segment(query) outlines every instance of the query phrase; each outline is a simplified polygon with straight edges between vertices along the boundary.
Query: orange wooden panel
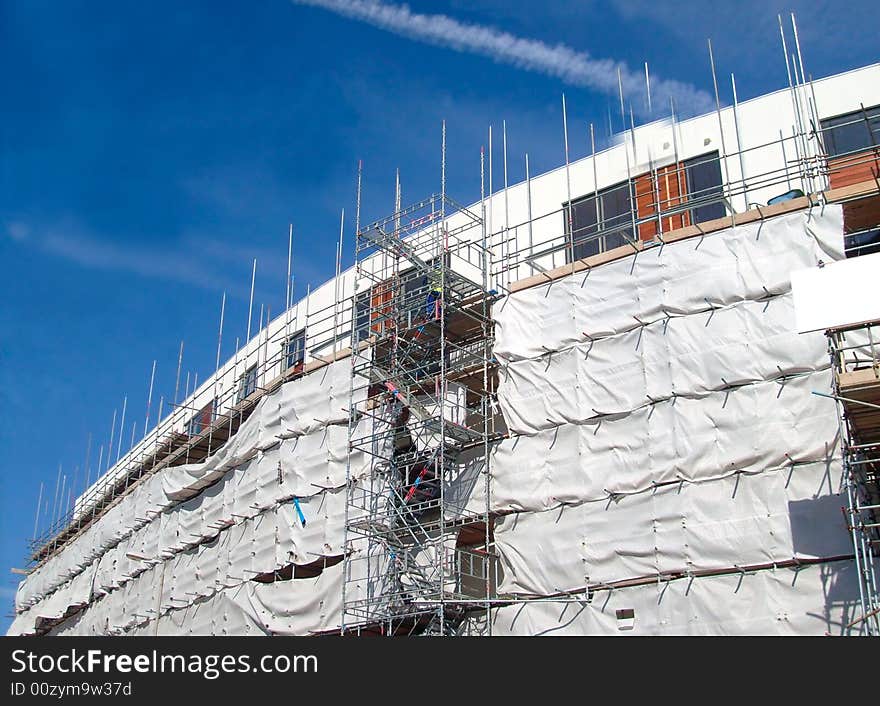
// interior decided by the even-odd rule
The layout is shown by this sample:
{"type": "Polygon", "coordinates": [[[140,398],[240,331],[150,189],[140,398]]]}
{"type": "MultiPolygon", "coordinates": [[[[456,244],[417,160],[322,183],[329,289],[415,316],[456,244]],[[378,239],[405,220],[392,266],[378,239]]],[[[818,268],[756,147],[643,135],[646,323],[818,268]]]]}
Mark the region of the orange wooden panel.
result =
{"type": "MultiPolygon", "coordinates": [[[[392,296],[392,284],[389,280],[372,287],[370,311],[371,321],[375,321],[390,313],[390,303],[392,296]]],[[[377,323],[373,323],[370,328],[373,333],[383,333],[387,321],[384,319],[377,323]]]]}
{"type": "Polygon", "coordinates": [[[843,187],[875,179],[880,179],[880,147],[848,155],[828,159],[829,176],[832,189],[843,187]]]}
{"type": "MultiPolygon", "coordinates": [[[[634,178],[634,189],[637,217],[640,219],[657,214],[655,186],[653,174],[649,172],[634,178]]],[[[643,241],[652,240],[658,232],[656,221],[650,221],[639,225],[639,239],[643,241]]]]}
{"type": "Polygon", "coordinates": [[[880,226],[880,196],[872,196],[843,203],[844,229],[846,233],[853,233],[874,228],[880,226]]]}
{"type": "MultiPolygon", "coordinates": [[[[687,201],[687,183],[682,162],[677,164],[669,165],[660,171],[661,199],[661,212],[666,212],[678,208],[687,201]]],[[[691,225],[690,217],[688,212],[680,212],[663,218],[663,232],[670,232],[691,225]]]]}
{"type": "MultiPolygon", "coordinates": [[[[657,215],[658,209],[661,214],[677,208],[687,201],[686,181],[682,163],[665,166],[657,170],[656,181],[652,173],[643,174],[634,179],[637,214],[639,219],[657,215]]],[[[683,212],[662,217],[662,231],[667,232],[691,225],[689,213],[683,212]]],[[[657,221],[650,221],[639,226],[639,238],[644,241],[654,239],[658,234],[659,230],[657,221]]]]}

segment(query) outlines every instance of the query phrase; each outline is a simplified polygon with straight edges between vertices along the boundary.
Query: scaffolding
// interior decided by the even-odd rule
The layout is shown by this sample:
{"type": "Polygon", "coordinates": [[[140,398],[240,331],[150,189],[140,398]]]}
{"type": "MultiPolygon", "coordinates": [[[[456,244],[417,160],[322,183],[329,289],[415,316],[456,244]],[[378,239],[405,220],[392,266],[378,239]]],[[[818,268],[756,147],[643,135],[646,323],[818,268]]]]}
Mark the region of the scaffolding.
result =
{"type": "MultiPolygon", "coordinates": [[[[825,204],[830,192],[835,202],[851,201],[851,222],[845,234],[847,257],[877,251],[877,195],[880,175],[880,145],[874,135],[879,128],[866,127],[872,143],[863,149],[837,156],[828,153],[825,146],[834,130],[860,128],[868,124],[868,114],[863,105],[857,116],[824,128],[817,121],[771,141],[697,158],[699,164],[716,168],[720,179],[718,185],[693,191],[689,190],[689,171],[695,166],[678,153],[682,130],[673,113],[669,129],[673,155],[662,163],[653,156],[637,171],[629,167],[623,189],[628,207],[619,217],[607,218],[602,214],[603,187],[598,171],[596,146],[591,124],[591,160],[593,189],[570,194],[558,208],[532,215],[531,178],[525,181],[528,218],[490,229],[488,240],[491,251],[503,254],[495,259],[495,278],[506,286],[533,276],[546,279],[549,273],[565,275],[577,261],[608,261],[601,255],[618,249],[631,255],[649,247],[661,247],[687,233],[700,235],[717,229],[722,220],[726,228],[770,217],[793,205],[804,208],[825,204]],[[588,223],[580,223],[576,215],[581,203],[596,214],[588,223]],[[725,177],[724,163],[735,161],[740,167],[737,177],[725,177]],[[855,184],[870,186],[865,191],[842,195],[855,184]],[[761,163],[762,169],[744,167],[761,163]]],[[[621,134],[626,157],[633,163],[642,148],[637,146],[636,127],[621,134]]]]}
{"type": "Polygon", "coordinates": [[[356,252],[356,321],[352,333],[352,388],[367,386],[366,401],[350,408],[350,448],[369,454],[371,472],[364,478],[349,478],[346,531],[342,633],[455,635],[467,613],[490,606],[495,586],[488,485],[489,446],[498,435],[494,411],[495,372],[492,357],[491,303],[498,297],[489,282],[490,261],[484,217],[453,202],[444,191],[358,230],[356,252]]]}
{"type": "Polygon", "coordinates": [[[45,528],[35,533],[27,548],[26,563],[33,568],[38,567],[100,518],[144,479],[167,468],[204,461],[224,446],[247,420],[264,397],[288,383],[348,355],[344,347],[350,329],[354,298],[342,291],[335,291],[331,304],[310,309],[311,292],[295,305],[291,299],[285,312],[270,323],[270,312],[260,316],[260,328],[256,338],[243,342],[236,338],[234,355],[221,367],[219,351],[223,335],[225,300],[221,309],[216,373],[201,386],[195,378],[191,391],[188,383],[182,400],[160,398],[157,424],[116,461],[111,464],[108,453],[105,467],[99,458],[99,479],[64,508],[64,489],[59,509],[45,528]]]}
{"type": "MultiPolygon", "coordinates": [[[[347,473],[342,632],[362,634],[455,634],[469,615],[524,598],[497,595],[489,467],[492,444],[507,433],[496,405],[497,373],[491,307],[504,294],[665,244],[798,210],[842,202],[847,208],[846,255],[866,254],[877,249],[879,147],[873,138],[870,147],[842,157],[829,155],[825,147],[830,128],[822,127],[818,119],[798,122],[790,135],[759,145],[721,151],[711,158],[726,176],[712,190],[692,191],[687,187],[688,167],[677,146],[681,128],[673,116],[670,133],[673,154],[664,162],[627,165],[626,191],[630,209],[618,223],[599,217],[601,182],[592,141],[592,189],[572,192],[566,157],[566,199],[532,211],[531,177],[523,184],[528,217],[510,221],[506,167],[502,192],[484,191],[478,204],[467,209],[446,195],[445,168],[439,193],[402,208],[397,200],[393,214],[356,230],[355,271],[340,273],[341,236],[334,279],[324,286],[332,302],[292,312],[290,291],[283,320],[260,322],[259,333],[221,369],[222,308],[215,378],[174,404],[158,424],[67,511],[31,542],[28,561],[37,567],[69,543],[145,477],[166,468],[205,460],[234,436],[264,396],[292,380],[350,355],[352,393],[348,411],[348,448],[370,456],[369,473],[347,473]],[[572,217],[576,205],[587,200],[597,217],[585,225],[572,217]],[[503,223],[492,226],[492,204],[503,199],[503,223]],[[703,220],[696,212],[714,204],[724,216],[703,220]],[[727,161],[739,162],[739,177],[728,175],[727,161]],[[301,333],[296,355],[289,342],[301,333]]],[[[880,388],[874,344],[880,336],[869,328],[870,356],[862,360],[845,356],[853,331],[830,332],[847,476],[848,516],[861,583],[861,617],[856,623],[868,634],[880,634],[880,601],[874,565],[880,536],[877,466],[880,461],[880,424],[867,431],[865,410],[880,413],[880,398],[860,397],[880,388]],[[854,391],[845,377],[871,370],[875,379],[854,391]]],[[[627,160],[636,163],[636,127],[623,136],[627,160]]],[[[833,127],[873,126],[863,105],[859,115],[833,127]]],[[[811,85],[798,88],[807,97],[811,85]]]]}
{"type": "MultiPolygon", "coordinates": [[[[877,196],[880,159],[876,120],[863,106],[852,118],[824,127],[813,104],[811,121],[798,118],[789,135],[779,134],[779,140],[722,151],[708,161],[717,163],[719,174],[729,173],[724,164],[740,165],[739,174],[722,179],[719,186],[690,193],[687,184],[689,167],[678,150],[683,128],[673,112],[668,129],[673,153],[670,163],[650,159],[646,171],[634,165],[638,153],[635,124],[621,134],[628,164],[626,186],[629,209],[621,219],[596,218],[590,224],[578,223],[573,213],[581,201],[599,213],[601,193],[594,136],[591,129],[592,190],[567,193],[562,205],[532,214],[531,178],[525,181],[526,220],[510,220],[506,171],[503,190],[492,191],[491,140],[489,154],[489,193],[481,196],[479,216],[451,201],[445,193],[400,210],[388,219],[384,235],[412,236],[430,226],[434,207],[456,224],[444,270],[462,272],[464,281],[482,282],[482,269],[486,271],[485,291],[494,288],[505,293],[527,285],[532,277],[549,280],[651,247],[658,247],[690,233],[701,234],[771,216],[796,208],[811,208],[829,201],[847,204],[846,256],[867,254],[880,249],[877,225],[880,215],[877,196]],[[834,130],[866,127],[870,146],[841,156],[831,156],[825,148],[834,130]],[[705,222],[697,213],[713,206],[724,216],[705,222]],[[503,200],[503,222],[492,224],[492,205],[503,200]]],[[[29,543],[27,563],[36,566],[96,518],[142,477],[167,467],[200,461],[214,453],[233,436],[264,395],[307,371],[348,354],[344,347],[350,335],[364,332],[353,320],[366,316],[386,317],[387,281],[361,282],[359,298],[337,288],[342,281],[337,250],[336,277],[326,285],[329,303],[309,309],[312,292],[295,306],[288,296],[285,313],[270,325],[268,311],[255,341],[236,341],[234,357],[221,368],[219,354],[213,380],[183,399],[160,399],[158,423],[112,465],[108,446],[105,467],[97,469],[101,478],[72,505],[61,492],[60,507],[29,543]],[[301,364],[289,365],[286,343],[298,332],[303,335],[301,364]],[[375,286],[373,300],[365,299],[366,288],[375,286]]],[[[364,258],[368,249],[383,251],[382,268],[392,256],[402,261],[425,254],[370,239],[364,230],[358,240],[358,257],[364,258]]],[[[793,95],[812,96],[811,83],[789,88],[793,95]]],[[[224,333],[222,306],[218,350],[224,333]]],[[[407,291],[410,298],[426,296],[425,292],[407,291]]],[[[455,342],[449,342],[450,354],[457,355],[455,342]]],[[[738,130],[736,104],[731,115],[738,130]]],[[[566,185],[571,182],[566,161],[566,185]]]]}
{"type": "Polygon", "coordinates": [[[880,322],[870,324],[829,330],[828,335],[834,373],[833,388],[839,411],[844,469],[845,490],[848,504],[846,510],[847,526],[852,538],[855,564],[859,579],[861,617],[851,623],[862,635],[880,635],[880,593],[877,580],[876,558],[880,548],[880,322]]]}

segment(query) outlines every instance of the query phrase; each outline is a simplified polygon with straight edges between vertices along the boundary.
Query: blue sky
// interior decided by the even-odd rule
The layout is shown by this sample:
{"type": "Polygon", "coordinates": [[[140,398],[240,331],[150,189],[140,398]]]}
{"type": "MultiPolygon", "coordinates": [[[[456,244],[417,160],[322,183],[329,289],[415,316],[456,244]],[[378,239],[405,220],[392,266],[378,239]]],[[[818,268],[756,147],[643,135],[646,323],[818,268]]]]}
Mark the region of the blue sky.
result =
{"type": "MultiPolygon", "coordinates": [[[[567,93],[573,157],[587,153],[586,123],[606,127],[608,110],[617,100],[601,88],[612,62],[622,62],[636,74],[648,60],[654,81],[678,81],[683,94],[704,96],[712,90],[705,39],[712,36],[720,76],[735,72],[741,100],[783,86],[785,78],[775,13],[795,9],[808,73],[821,77],[878,60],[874,3],[850,1],[843,13],[831,2],[775,2],[702,3],[659,0],[544,0],[453,0],[409,3],[410,15],[444,14],[391,31],[366,17],[342,17],[331,2],[197,2],[0,0],[0,92],[4,104],[0,122],[0,420],[0,568],[0,601],[9,612],[16,579],[7,567],[23,565],[25,542],[32,534],[40,480],[53,492],[58,463],[81,487],[88,434],[93,434],[92,475],[98,446],[107,442],[113,410],[128,396],[126,444],[136,420],[142,433],[151,364],[158,360],[155,397],[173,392],[179,341],[185,339],[184,369],[205,378],[213,368],[221,294],[229,292],[223,357],[246,330],[251,261],[258,258],[256,300],[279,314],[284,298],[288,222],[295,223],[296,293],[332,275],[340,208],[353,213],[357,159],[364,159],[364,220],[392,211],[394,170],[400,167],[405,202],[439,189],[440,120],[448,122],[450,194],[465,203],[479,197],[479,150],[489,124],[508,123],[511,182],[522,178],[523,152],[529,151],[534,173],[562,162],[560,94],[567,93]],[[480,31],[488,27],[492,46],[507,46],[503,33],[543,43],[557,62],[553,67],[463,41],[462,26],[480,31]],[[572,57],[591,72],[586,84],[571,72],[572,57]]],[[[345,264],[351,263],[352,227],[348,225],[345,264]]],[[[726,79],[721,100],[730,101],[726,79]]]]}

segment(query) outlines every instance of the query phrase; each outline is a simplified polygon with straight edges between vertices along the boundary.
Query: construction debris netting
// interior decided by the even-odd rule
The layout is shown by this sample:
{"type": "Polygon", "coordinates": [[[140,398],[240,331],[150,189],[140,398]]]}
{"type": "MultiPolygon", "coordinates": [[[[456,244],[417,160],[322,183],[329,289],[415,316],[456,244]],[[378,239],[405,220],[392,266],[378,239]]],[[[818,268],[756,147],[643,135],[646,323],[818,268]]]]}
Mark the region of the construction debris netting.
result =
{"type": "MultiPolygon", "coordinates": [[[[53,631],[59,634],[226,634],[257,633],[302,634],[337,627],[340,618],[348,446],[348,411],[352,386],[349,361],[343,360],[287,384],[265,397],[229,442],[204,462],[166,468],[144,479],[94,523],[20,583],[16,599],[17,616],[9,633],[28,634],[79,611],[53,631]],[[264,583],[256,579],[286,570],[291,578],[264,583]]],[[[351,455],[351,477],[362,479],[370,466],[364,454],[351,455]]],[[[363,379],[354,381],[355,402],[364,398],[366,388],[363,379]]]]}
{"type": "MultiPolygon", "coordinates": [[[[837,633],[852,617],[858,584],[845,558],[852,550],[843,516],[838,421],[834,402],[812,392],[829,393],[832,380],[824,334],[797,334],[789,282],[791,271],[843,257],[841,207],[828,206],[662,246],[511,295],[496,307],[496,356],[501,364],[499,402],[511,434],[496,446],[491,461],[491,509],[502,514],[493,533],[504,574],[498,592],[532,600],[493,611],[490,622],[494,634],[617,633],[837,633]]],[[[484,617],[472,619],[471,631],[489,630],[484,617]]]]}
{"type": "Polygon", "coordinates": [[[491,626],[487,626],[485,613],[469,620],[467,634],[476,635],[498,635],[772,635],[847,634],[846,625],[857,616],[854,594],[857,590],[857,580],[852,559],[796,568],[787,568],[653,582],[649,584],[598,591],[579,601],[533,601],[508,605],[491,611],[491,626]]]}
{"type": "MultiPolygon", "coordinates": [[[[471,618],[464,628],[474,634],[840,633],[851,619],[858,594],[839,494],[842,474],[835,405],[812,392],[829,392],[831,379],[824,335],[795,333],[790,271],[843,257],[842,208],[827,206],[657,247],[511,295],[495,306],[496,356],[500,366],[499,405],[511,434],[494,447],[490,460],[490,510],[499,514],[493,533],[503,572],[498,594],[518,601],[471,618]]],[[[165,469],[148,477],[20,584],[11,634],[29,634],[51,625],[54,634],[305,634],[338,628],[342,612],[346,463],[355,482],[370,472],[365,454],[348,454],[349,362],[339,361],[267,395],[233,438],[205,462],[165,469]]],[[[485,505],[484,458],[467,458],[461,482],[446,491],[455,511],[485,505]]],[[[355,402],[364,398],[365,381],[355,381],[355,402]]],[[[346,590],[359,590],[356,575],[346,590]]]]}

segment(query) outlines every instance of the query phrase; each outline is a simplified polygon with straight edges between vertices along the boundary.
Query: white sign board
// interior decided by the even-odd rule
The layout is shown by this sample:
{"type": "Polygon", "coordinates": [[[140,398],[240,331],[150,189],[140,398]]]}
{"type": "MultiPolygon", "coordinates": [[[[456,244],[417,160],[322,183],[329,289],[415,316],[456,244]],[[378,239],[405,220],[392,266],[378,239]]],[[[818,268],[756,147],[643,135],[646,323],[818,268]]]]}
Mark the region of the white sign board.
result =
{"type": "Polygon", "coordinates": [[[843,327],[880,320],[880,252],[869,255],[830,263],[824,266],[795,271],[791,273],[791,278],[797,327],[799,333],[843,327]]]}

